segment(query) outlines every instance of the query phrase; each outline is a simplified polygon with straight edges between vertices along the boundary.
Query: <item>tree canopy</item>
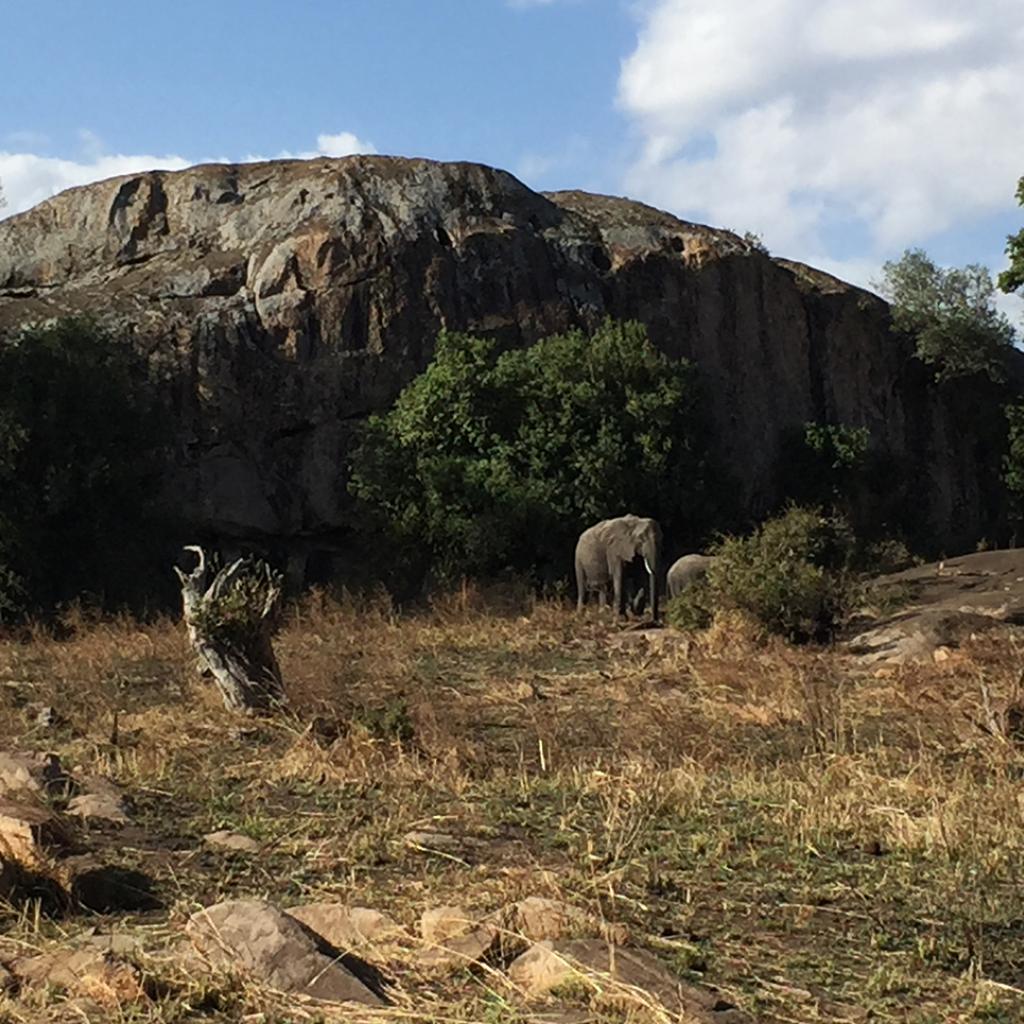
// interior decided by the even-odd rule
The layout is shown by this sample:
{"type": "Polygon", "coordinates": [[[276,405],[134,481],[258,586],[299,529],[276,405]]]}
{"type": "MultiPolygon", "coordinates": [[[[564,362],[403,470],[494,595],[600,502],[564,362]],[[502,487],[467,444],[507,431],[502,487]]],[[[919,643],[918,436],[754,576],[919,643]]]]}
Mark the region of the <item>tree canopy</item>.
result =
{"type": "Polygon", "coordinates": [[[432,365],[403,391],[390,413],[370,419],[353,461],[350,489],[383,521],[394,536],[419,550],[433,568],[447,574],[488,573],[507,568],[526,570],[571,559],[571,545],[581,528],[603,518],[631,511],[659,518],[664,526],[694,532],[706,512],[704,465],[706,448],[693,368],[686,362],[668,358],[652,347],[641,324],[605,322],[591,337],[579,331],[549,337],[528,348],[501,351],[494,340],[442,332],[432,365]]]}
{"type": "Polygon", "coordinates": [[[920,249],[907,250],[899,260],[885,262],[881,279],[876,285],[891,303],[895,328],[914,337],[918,358],[933,368],[939,381],[972,374],[983,374],[994,380],[1002,380],[1005,375],[1004,357],[1014,341],[1014,329],[1008,320],[994,305],[995,287],[988,269],[980,265],[969,265],[962,268],[940,268],[920,249]]]}
{"type": "MultiPolygon", "coordinates": [[[[1010,267],[1001,273],[998,280],[1000,289],[1008,294],[1020,290],[1024,285],[1024,229],[1021,230],[1007,239],[1006,253],[1010,260],[1010,267]]],[[[1018,182],[1016,196],[1019,204],[1024,207],[1024,176],[1018,182]]]]}
{"type": "Polygon", "coordinates": [[[133,586],[151,589],[152,579],[137,579],[133,560],[154,543],[152,514],[163,440],[162,417],[154,414],[145,380],[145,367],[129,347],[85,320],[65,320],[0,339],[0,617],[25,608],[40,608],[87,593],[116,600],[127,597],[133,586]]]}

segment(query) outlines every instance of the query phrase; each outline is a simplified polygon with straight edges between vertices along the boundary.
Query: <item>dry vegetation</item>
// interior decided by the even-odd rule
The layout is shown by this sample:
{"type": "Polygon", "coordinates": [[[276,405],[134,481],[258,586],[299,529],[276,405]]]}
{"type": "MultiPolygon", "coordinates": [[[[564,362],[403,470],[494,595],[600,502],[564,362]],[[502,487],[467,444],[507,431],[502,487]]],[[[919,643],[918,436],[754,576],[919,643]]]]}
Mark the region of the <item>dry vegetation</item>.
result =
{"type": "MultiPolygon", "coordinates": [[[[763,1021],[1017,1022],[1024,1019],[1024,748],[999,727],[1022,661],[1012,635],[988,635],[941,664],[877,675],[861,672],[835,654],[757,638],[741,621],[720,621],[700,637],[631,631],[596,618],[582,622],[558,605],[487,599],[469,588],[420,614],[398,616],[386,601],[336,603],[315,597],[291,612],[277,645],[294,716],[277,722],[240,722],[224,711],[212,686],[198,679],[179,624],[70,620],[61,639],[44,631],[0,643],[0,746],[58,751],[69,765],[107,773],[133,794],[137,821],[120,832],[93,837],[151,876],[167,909],[117,920],[112,927],[144,934],[147,952],[138,954],[151,999],[140,1002],[103,992],[95,1017],[55,991],[0,1004],[0,1021],[273,1021],[317,1019],[315,1013],[237,980],[202,980],[159,951],[193,909],[233,896],[265,896],[283,905],[331,897],[381,909],[410,925],[427,905],[460,901],[484,913],[527,894],[558,896],[620,924],[684,977],[709,982],[763,1021]],[[204,850],[199,837],[219,827],[238,830],[263,844],[257,858],[204,850]],[[435,830],[459,837],[456,848],[433,854],[405,843],[410,830],[435,830]],[[34,705],[54,705],[64,722],[53,730],[33,725],[34,705]]],[[[449,978],[403,976],[395,1007],[375,1019],[510,1022],[529,1016],[497,975],[467,970],[449,978]]],[[[81,915],[51,921],[29,909],[0,910],[0,960],[26,949],[47,949],[98,921],[81,915]]]]}

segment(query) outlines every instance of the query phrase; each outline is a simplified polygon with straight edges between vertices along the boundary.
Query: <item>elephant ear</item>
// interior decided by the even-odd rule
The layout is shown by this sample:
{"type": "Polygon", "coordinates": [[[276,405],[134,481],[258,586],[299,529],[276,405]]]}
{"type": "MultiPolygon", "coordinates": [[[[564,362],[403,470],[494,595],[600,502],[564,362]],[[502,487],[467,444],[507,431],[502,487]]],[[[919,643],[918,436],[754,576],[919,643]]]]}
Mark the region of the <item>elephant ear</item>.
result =
{"type": "Polygon", "coordinates": [[[629,524],[621,523],[614,524],[614,529],[609,530],[607,534],[607,551],[621,561],[626,562],[632,561],[636,554],[638,541],[634,529],[629,524]]]}

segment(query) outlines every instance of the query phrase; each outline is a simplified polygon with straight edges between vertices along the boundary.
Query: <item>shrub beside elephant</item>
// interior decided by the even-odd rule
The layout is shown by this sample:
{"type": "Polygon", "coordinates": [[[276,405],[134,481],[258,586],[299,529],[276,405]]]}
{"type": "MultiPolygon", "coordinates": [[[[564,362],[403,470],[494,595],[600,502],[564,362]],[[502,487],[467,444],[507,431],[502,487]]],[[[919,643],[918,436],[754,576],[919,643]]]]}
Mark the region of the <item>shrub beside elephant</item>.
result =
{"type": "Polygon", "coordinates": [[[715,560],[714,556],[695,553],[683,556],[675,561],[669,569],[667,575],[667,592],[670,599],[676,597],[695,583],[705,578],[715,560]]]}
{"type": "Polygon", "coordinates": [[[582,610],[590,593],[598,593],[602,605],[607,604],[609,587],[612,593],[616,614],[624,615],[627,596],[624,583],[635,563],[641,563],[647,578],[651,616],[656,619],[658,614],[658,582],[660,567],[662,540],[662,529],[654,519],[628,515],[604,520],[586,530],[580,535],[575,552],[575,567],[578,595],[578,609],[582,610]]]}

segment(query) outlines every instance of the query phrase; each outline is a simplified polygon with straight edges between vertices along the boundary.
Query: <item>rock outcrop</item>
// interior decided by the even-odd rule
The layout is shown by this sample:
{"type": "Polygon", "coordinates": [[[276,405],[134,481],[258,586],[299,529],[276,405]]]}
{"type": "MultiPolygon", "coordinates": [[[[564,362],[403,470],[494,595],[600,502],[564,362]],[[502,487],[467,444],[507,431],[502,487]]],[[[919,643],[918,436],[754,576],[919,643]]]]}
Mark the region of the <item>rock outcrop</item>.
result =
{"type": "Polygon", "coordinates": [[[612,317],[640,319],[663,351],[695,360],[706,382],[723,455],[747,506],[756,511],[774,501],[781,436],[811,420],[867,426],[878,444],[922,469],[937,536],[954,548],[974,540],[988,512],[974,449],[955,393],[935,388],[904,342],[889,335],[887,306],[878,298],[800,264],[771,258],[732,233],[690,224],[636,202],[575,192],[536,194],[505,172],[473,164],[364,156],[339,159],[200,166],[183,171],[136,174],[73,189],[0,223],[0,332],[59,315],[87,312],[107,321],[148,356],[177,432],[177,471],[168,487],[189,530],[224,540],[281,542],[299,569],[310,551],[330,550],[350,525],[344,466],[354,426],[369,413],[386,408],[404,384],[426,366],[439,328],[488,332],[511,344],[528,343],[546,334],[612,317]]]}

